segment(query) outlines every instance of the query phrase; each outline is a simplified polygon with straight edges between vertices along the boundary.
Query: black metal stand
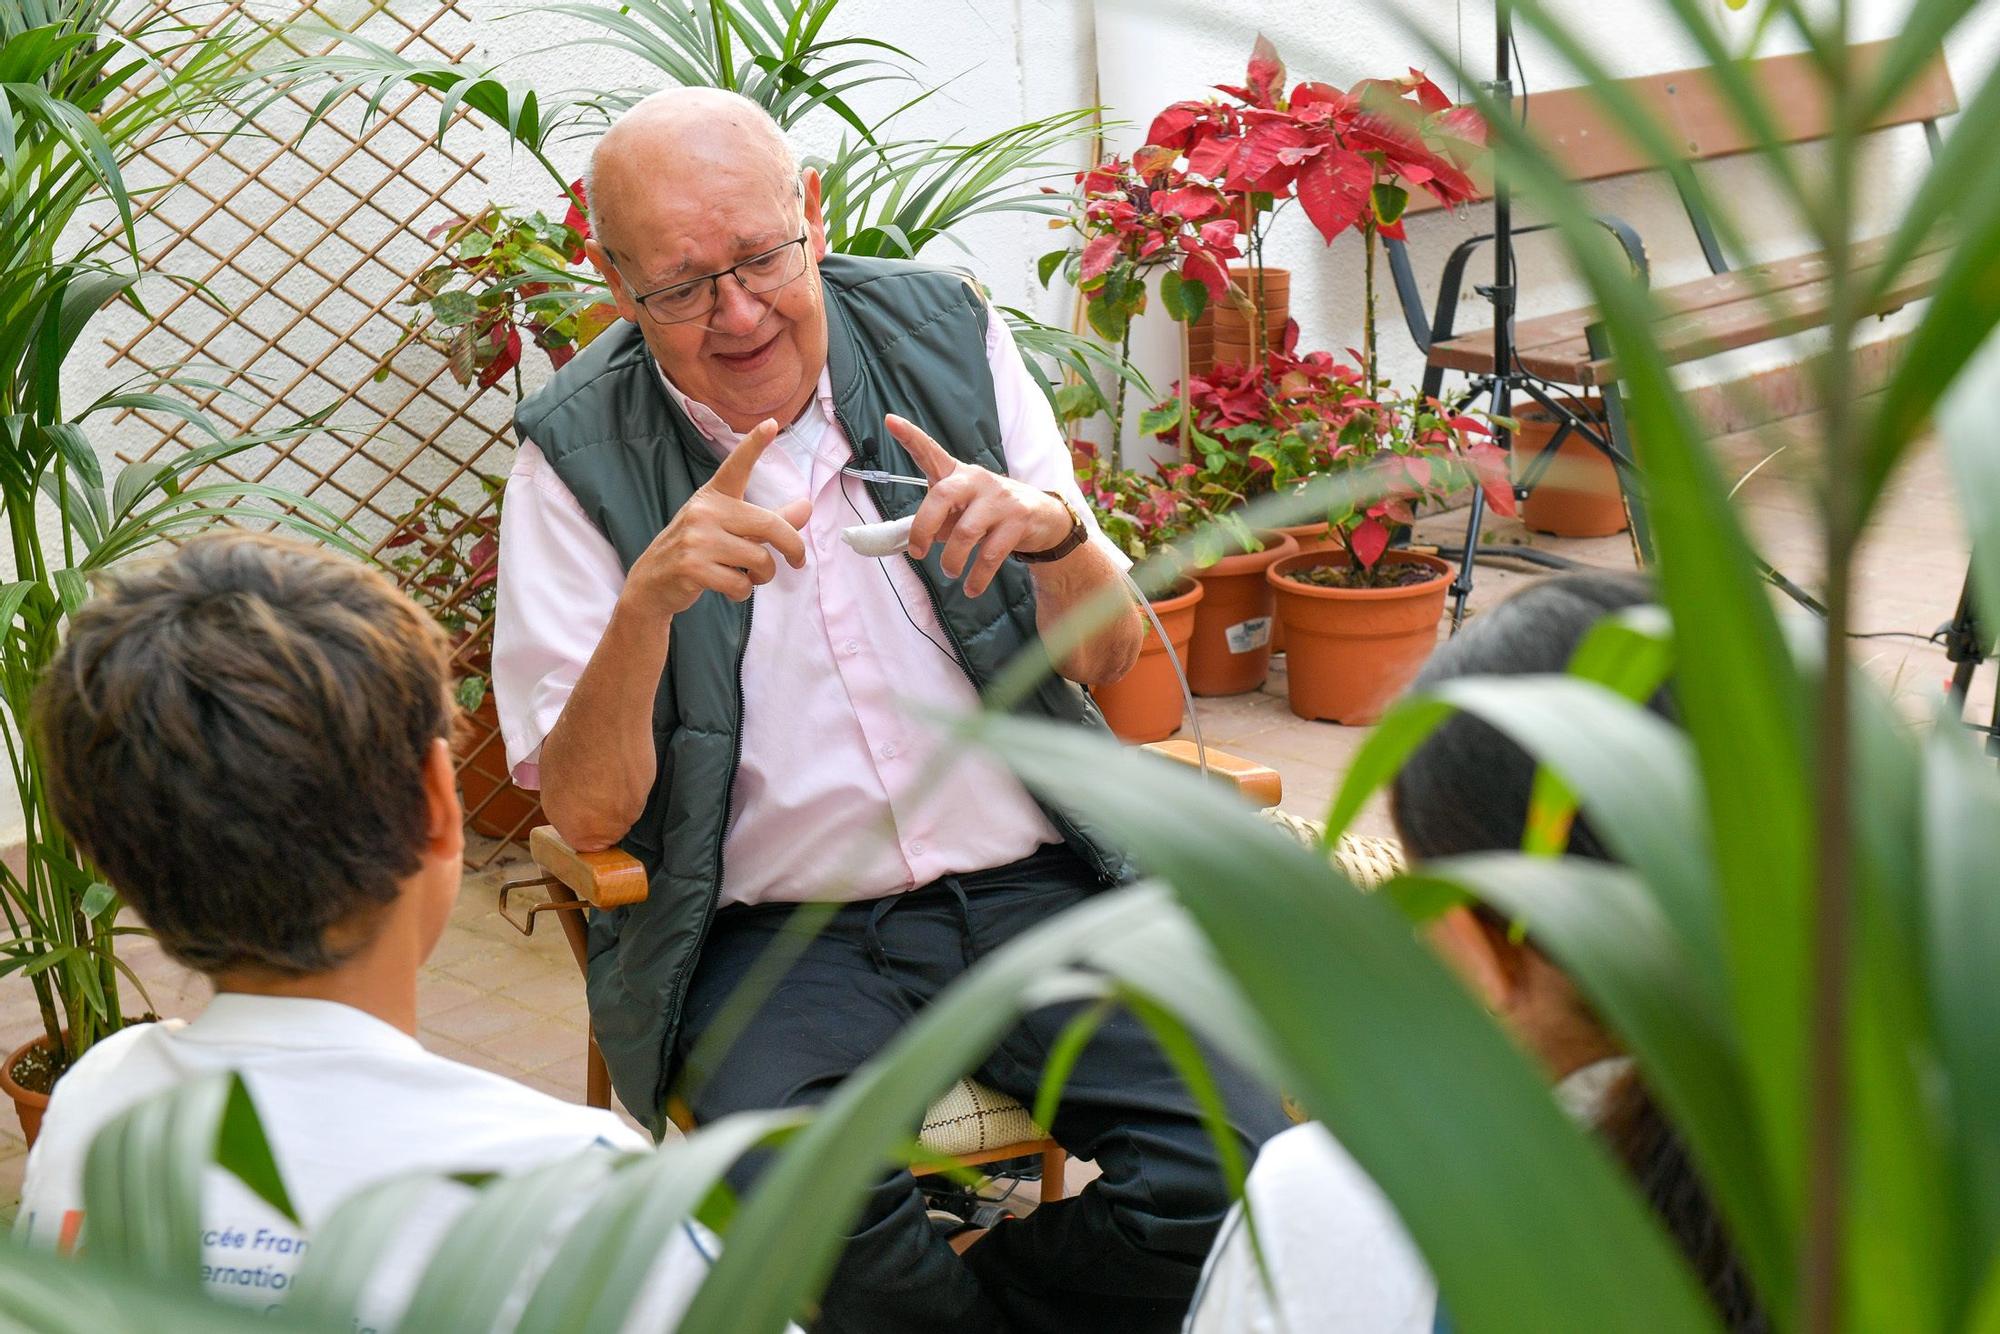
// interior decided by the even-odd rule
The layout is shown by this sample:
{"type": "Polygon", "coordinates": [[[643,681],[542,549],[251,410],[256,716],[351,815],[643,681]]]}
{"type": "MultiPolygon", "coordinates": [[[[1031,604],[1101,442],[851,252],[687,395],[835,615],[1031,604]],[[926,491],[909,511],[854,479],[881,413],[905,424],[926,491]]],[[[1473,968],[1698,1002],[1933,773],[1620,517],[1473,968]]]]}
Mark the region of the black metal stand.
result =
{"type": "MultiPolygon", "coordinates": [[[[1635,463],[1614,445],[1609,432],[1577,413],[1520,368],[1515,341],[1517,290],[1511,194],[1504,177],[1495,173],[1493,230],[1494,282],[1474,289],[1493,305],[1494,359],[1492,372],[1471,382],[1460,401],[1462,405],[1486,398],[1495,421],[1494,441],[1512,466],[1512,431],[1506,424],[1517,393],[1533,400],[1556,421],[1556,429],[1550,442],[1513,487],[1516,500],[1525,500],[1544,476],[1568,436],[1577,432],[1624,474],[1635,474],[1635,463]]],[[[1484,490],[1476,485],[1472,490],[1466,537],[1458,573],[1451,586],[1453,634],[1461,625],[1470,592],[1485,506],[1484,490]]],[[[1510,107],[1513,99],[1512,18],[1507,0],[1496,0],[1495,77],[1487,88],[1497,106],[1510,107]]]]}
{"type": "Polygon", "coordinates": [[[1992,642],[1980,629],[1972,596],[1972,575],[1969,568],[1954,615],[1939,631],[1948,659],[1955,665],[1947,696],[1957,714],[1970,729],[1985,736],[1985,748],[1989,756],[2000,758],[2000,687],[1996,687],[1993,712],[1985,725],[1964,719],[1972,682],[1978,668],[1988,657],[1992,642]]]}

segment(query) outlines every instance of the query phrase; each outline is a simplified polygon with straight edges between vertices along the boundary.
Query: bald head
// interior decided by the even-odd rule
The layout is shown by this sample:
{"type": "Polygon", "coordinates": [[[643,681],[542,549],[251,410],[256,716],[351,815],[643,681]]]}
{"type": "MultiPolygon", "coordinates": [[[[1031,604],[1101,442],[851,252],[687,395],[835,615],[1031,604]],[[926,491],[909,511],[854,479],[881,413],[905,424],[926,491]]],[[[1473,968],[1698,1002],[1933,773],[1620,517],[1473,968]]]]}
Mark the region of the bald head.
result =
{"type": "Polygon", "coordinates": [[[644,208],[649,195],[705,193],[723,178],[759,194],[761,186],[796,198],[800,188],[798,163],[779,125],[759,104],[736,92],[702,87],[676,88],[656,92],[636,103],[614,122],[591,153],[585,177],[593,230],[613,256],[620,254],[623,227],[644,223],[644,208]]]}

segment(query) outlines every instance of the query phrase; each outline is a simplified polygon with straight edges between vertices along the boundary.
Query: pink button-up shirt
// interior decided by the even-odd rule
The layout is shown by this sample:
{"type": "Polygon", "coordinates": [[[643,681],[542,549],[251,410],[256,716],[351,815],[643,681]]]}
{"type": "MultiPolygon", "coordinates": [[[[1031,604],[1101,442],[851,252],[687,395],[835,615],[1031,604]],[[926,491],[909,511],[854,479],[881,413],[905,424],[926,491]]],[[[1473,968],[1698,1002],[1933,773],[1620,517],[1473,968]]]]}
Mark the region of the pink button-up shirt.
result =
{"type": "MultiPolygon", "coordinates": [[[[778,561],[776,578],[756,590],[742,673],[744,708],[741,752],[724,846],[723,903],[870,899],[895,894],[949,875],[1007,865],[1059,837],[1029,795],[1004,767],[947,747],[921,715],[965,713],[979,704],[919,577],[906,560],[861,558],[840,541],[841,528],[881,518],[863,483],[840,475],[851,453],[823,373],[815,400],[776,440],[754,469],[745,499],[770,509],[811,496],[804,569],[778,561]]],[[[625,578],[621,560],[532,442],[523,440],[505,492],[492,679],[510,766],[522,787],[539,787],[539,752],[610,620],[625,578]]],[[[1100,534],[1076,484],[1066,444],[1043,395],[1024,369],[1004,319],[989,312],[988,349],[1009,476],[1065,497],[1121,567],[1128,563],[1100,534]]],[[[662,382],[721,456],[742,438],[708,408],[685,397],[662,376],[662,382]]]]}

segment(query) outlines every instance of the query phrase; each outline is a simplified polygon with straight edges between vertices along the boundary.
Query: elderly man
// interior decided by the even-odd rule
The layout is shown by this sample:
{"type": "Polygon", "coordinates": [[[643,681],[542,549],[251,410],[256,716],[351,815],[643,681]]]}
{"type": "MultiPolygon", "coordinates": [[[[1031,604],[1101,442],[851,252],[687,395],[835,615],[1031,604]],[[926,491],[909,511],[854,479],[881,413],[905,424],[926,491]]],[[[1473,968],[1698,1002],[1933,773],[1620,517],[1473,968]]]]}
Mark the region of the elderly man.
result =
{"type": "MultiPolygon", "coordinates": [[[[1120,855],[988,761],[945,753],[919,715],[976,708],[978,690],[1071,608],[1121,579],[1122,559],[1098,534],[1075,484],[1064,442],[1001,321],[962,277],[925,266],[828,254],[817,173],[799,172],[775,124],[745,98],[683,89],[646,99],[608,131],[593,156],[591,254],[625,317],[519,408],[520,455],[507,488],[494,675],[511,764],[567,838],[584,850],[621,844],[649,867],[650,901],[593,921],[588,1000],[621,1099],[661,1134],[670,1087],[700,1122],[740,1110],[819,1101],[975,959],[1125,874],[1120,855]],[[842,544],[843,526],[909,518],[909,558],[868,559],[842,544]],[[745,1020],[725,1004],[773,944],[794,958],[745,1020]],[[832,905],[823,924],[798,926],[794,909],[808,900],[832,905]]],[[[821,1306],[823,1330],[1173,1329],[1228,1199],[1194,1103],[1135,1019],[1107,1022],[1070,1076],[1052,1134],[1103,1172],[1079,1197],[1000,1224],[960,1255],[934,1231],[907,1172],[874,1190],[821,1306]]],[[[1135,659],[1142,628],[1131,611],[1074,647],[1025,710],[1094,729],[1102,722],[1075,684],[1117,679],[1135,659]]],[[[993,1086],[1030,1100],[1066,1013],[1036,1015],[978,1071],[993,1086]]],[[[1246,1150],[1280,1127],[1274,1102],[1223,1071],[1246,1150]]]]}

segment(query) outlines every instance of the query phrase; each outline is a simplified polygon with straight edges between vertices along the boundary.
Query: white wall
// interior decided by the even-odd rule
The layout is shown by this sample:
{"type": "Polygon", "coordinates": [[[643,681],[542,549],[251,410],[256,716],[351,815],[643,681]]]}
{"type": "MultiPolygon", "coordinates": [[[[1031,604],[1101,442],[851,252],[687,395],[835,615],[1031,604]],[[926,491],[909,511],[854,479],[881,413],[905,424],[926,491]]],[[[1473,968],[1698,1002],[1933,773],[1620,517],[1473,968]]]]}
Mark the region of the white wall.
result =
{"type": "MultiPolygon", "coordinates": [[[[1311,0],[847,0],[838,17],[843,30],[895,42],[920,62],[922,78],[945,88],[901,121],[903,134],[948,137],[979,134],[1101,99],[1110,118],[1132,123],[1109,133],[1113,147],[1129,150],[1159,107],[1240,77],[1253,38],[1260,30],[1275,40],[1292,73],[1342,85],[1417,64],[1454,92],[1454,80],[1409,31],[1411,25],[1464,54],[1467,68],[1481,78],[1491,69],[1491,4],[1440,0],[1336,4],[1311,0]]],[[[1294,271],[1292,306],[1306,346],[1340,350],[1360,342],[1359,245],[1352,236],[1325,248],[1301,216],[1282,217],[1266,258],[1294,271]]],[[[634,61],[591,46],[544,52],[568,35],[559,20],[523,12],[520,0],[460,0],[482,62],[544,50],[518,68],[540,88],[605,87],[645,77],[634,61]]],[[[981,219],[964,229],[965,253],[940,245],[939,256],[972,263],[1000,300],[1067,324],[1074,308],[1068,292],[1043,292],[1033,277],[1034,260],[1062,239],[1041,220],[1013,215],[981,219]]],[[[1548,0],[1591,38],[1610,69],[1632,76],[1698,64],[1698,53],[1676,36],[1663,3],[1548,0]]],[[[1633,221],[1646,238],[1657,281],[1674,282],[1706,272],[1672,191],[1656,180],[1628,180],[1592,187],[1593,204],[1633,221]]],[[[1754,163],[1730,162],[1704,167],[1767,255],[1793,253],[1802,243],[1783,219],[1754,163]]],[[[493,198],[520,206],[553,204],[552,188],[536,163],[512,154],[503,135],[480,136],[493,198]]],[[[1881,136],[1873,223],[1884,227],[1923,164],[1921,138],[1912,130],[1881,136]]],[[[2000,52],[2000,2],[1982,4],[1948,52],[1962,96],[1978,86],[2000,52]]],[[[1485,209],[1462,219],[1429,213],[1411,223],[1412,250],[1429,296],[1445,251],[1488,221],[1485,209]]],[[[1581,299],[1550,247],[1522,251],[1523,315],[1564,308],[1581,299]]],[[[1386,267],[1381,274],[1383,366],[1398,378],[1415,378],[1422,365],[1389,298],[1386,267]]],[[[1794,339],[1691,368],[1691,380],[1725,378],[1797,358],[1810,342],[1794,339]]],[[[121,373],[105,369],[89,337],[66,369],[66,396],[73,405],[101,393],[121,373]]],[[[1576,82],[1543,41],[1524,30],[1520,44],[1528,87],[1538,91],[1576,82]]],[[[1164,321],[1150,315],[1135,344],[1141,363],[1163,388],[1173,373],[1164,321]]],[[[1854,6],[1862,38],[1893,33],[1906,6],[1899,0],[1862,0],[1854,6]]],[[[882,85],[855,95],[864,108],[886,109],[909,96],[910,88],[882,85]]],[[[798,137],[802,152],[826,151],[838,135],[827,116],[798,137]]],[[[143,450],[147,442],[132,423],[102,438],[103,452],[143,450]]],[[[19,815],[0,792],[0,847],[19,837],[19,815]]],[[[586,145],[561,150],[558,165],[580,172],[586,145]]],[[[1482,304],[1468,293],[1461,312],[1468,325],[1484,319],[1482,304]]],[[[1743,33],[1748,19],[1708,0],[1726,24],[1743,33]]],[[[423,12],[431,0],[391,0],[398,12],[423,12]]],[[[96,334],[130,327],[127,317],[113,315],[96,334]]],[[[1764,50],[1789,49],[1781,31],[1764,50]]]]}

